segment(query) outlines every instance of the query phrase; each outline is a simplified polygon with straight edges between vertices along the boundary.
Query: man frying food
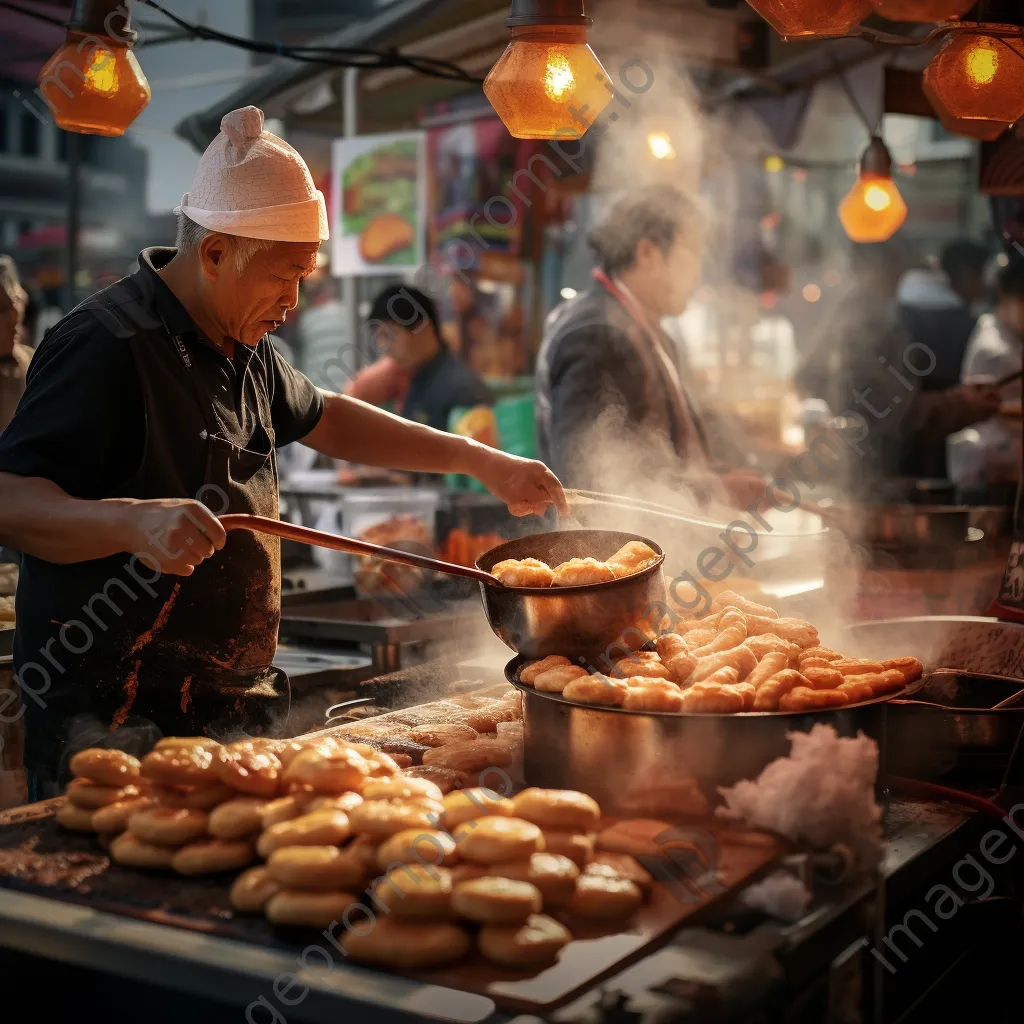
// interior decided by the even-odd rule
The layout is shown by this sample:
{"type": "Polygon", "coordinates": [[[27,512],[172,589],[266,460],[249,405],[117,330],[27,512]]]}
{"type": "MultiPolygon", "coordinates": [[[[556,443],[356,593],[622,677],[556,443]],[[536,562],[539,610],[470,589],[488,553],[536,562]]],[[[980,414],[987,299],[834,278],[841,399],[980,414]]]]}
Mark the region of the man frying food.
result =
{"type": "Polygon", "coordinates": [[[56,781],[70,752],[129,722],[145,719],[166,734],[253,732],[284,719],[288,706],[287,680],[272,668],[280,611],[279,541],[245,530],[226,535],[218,516],[227,513],[279,514],[275,449],[298,440],[328,456],[401,470],[474,475],[518,515],[542,512],[551,503],[566,511],[561,485],[546,467],[395,416],[350,398],[321,391],[277,354],[269,337],[296,304],[300,280],[315,268],[317,250],[328,235],[325,203],[299,153],[263,128],[263,112],[247,106],[225,116],[178,211],[177,248],[144,250],[136,272],[84,301],[53,328],[37,352],[18,411],[0,440],[0,542],[24,553],[16,610],[15,663],[23,707],[0,706],[7,719],[26,713],[28,769],[44,783],[56,781]]]}

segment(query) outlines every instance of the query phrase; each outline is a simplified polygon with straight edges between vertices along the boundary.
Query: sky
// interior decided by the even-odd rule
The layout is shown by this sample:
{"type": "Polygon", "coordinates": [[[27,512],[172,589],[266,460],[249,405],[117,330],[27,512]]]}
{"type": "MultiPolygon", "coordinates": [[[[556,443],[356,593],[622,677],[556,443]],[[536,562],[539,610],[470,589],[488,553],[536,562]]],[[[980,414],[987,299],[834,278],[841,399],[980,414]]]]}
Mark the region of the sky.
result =
{"type": "MultiPolygon", "coordinates": [[[[132,140],[148,149],[149,169],[147,188],[147,205],[151,213],[163,213],[174,208],[190,186],[199,155],[189,144],[174,135],[174,125],[188,114],[205,108],[242,85],[251,71],[250,53],[204,40],[140,47],[135,51],[152,88],[152,99],[130,130],[132,140]]],[[[174,0],[172,9],[183,18],[242,36],[251,36],[248,0],[174,0]]],[[[160,13],[136,7],[136,26],[142,42],[147,34],[162,34],[169,23],[160,13]]]]}

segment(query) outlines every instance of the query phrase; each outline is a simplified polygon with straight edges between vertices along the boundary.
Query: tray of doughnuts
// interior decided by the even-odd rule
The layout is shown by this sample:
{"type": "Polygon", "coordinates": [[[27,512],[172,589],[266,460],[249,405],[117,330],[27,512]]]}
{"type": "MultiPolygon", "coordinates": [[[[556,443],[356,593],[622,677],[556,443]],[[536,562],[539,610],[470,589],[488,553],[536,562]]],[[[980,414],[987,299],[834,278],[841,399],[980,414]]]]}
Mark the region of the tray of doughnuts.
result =
{"type": "Polygon", "coordinates": [[[141,760],[113,749],[85,749],[72,758],[73,783],[48,809],[61,831],[104,850],[115,868],[169,880],[174,888],[204,881],[216,895],[206,921],[166,912],[153,920],[239,937],[305,948],[311,934],[331,929],[348,962],[423,978],[432,984],[485,994],[504,1007],[534,1011],[559,1005],[668,937],[679,923],[770,868],[785,850],[778,839],[724,822],[679,826],[661,819],[607,819],[594,799],[581,792],[530,787],[517,792],[497,765],[467,770],[467,786],[401,770],[388,755],[364,743],[323,736],[286,741],[258,739],[223,745],[202,737],[164,739],[141,760]]]}
{"type": "Polygon", "coordinates": [[[817,713],[834,708],[855,707],[908,695],[923,684],[923,664],[915,657],[895,657],[883,660],[852,658],[821,644],[817,629],[805,620],[780,616],[775,610],[729,590],[718,593],[705,616],[677,620],[672,631],[661,633],[652,644],[635,651],[612,639],[605,653],[591,661],[554,655],[541,659],[514,658],[506,668],[506,676],[513,685],[557,701],[630,713],[684,715],[786,714],[817,713]]]}

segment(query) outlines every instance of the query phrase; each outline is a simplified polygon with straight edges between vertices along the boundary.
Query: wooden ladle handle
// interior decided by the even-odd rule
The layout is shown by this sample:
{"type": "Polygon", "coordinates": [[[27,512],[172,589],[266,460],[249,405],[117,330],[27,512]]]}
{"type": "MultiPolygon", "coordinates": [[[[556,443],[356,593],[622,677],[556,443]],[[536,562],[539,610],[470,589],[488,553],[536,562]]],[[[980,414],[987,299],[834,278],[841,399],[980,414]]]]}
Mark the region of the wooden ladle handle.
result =
{"type": "Polygon", "coordinates": [[[227,514],[219,518],[226,531],[241,529],[272,535],[297,542],[355,554],[372,556],[390,561],[470,579],[493,586],[501,586],[500,582],[488,572],[472,567],[463,566],[422,555],[292,524],[268,517],[246,514],[227,514]]]}

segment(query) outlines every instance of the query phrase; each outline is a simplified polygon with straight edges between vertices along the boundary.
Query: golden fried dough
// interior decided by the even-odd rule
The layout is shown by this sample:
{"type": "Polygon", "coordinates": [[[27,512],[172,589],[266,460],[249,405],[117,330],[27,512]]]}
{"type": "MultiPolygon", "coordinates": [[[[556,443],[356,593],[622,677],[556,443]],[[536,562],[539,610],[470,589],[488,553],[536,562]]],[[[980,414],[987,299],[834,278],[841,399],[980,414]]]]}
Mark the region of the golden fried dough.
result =
{"type": "Polygon", "coordinates": [[[96,810],[113,803],[129,799],[141,795],[138,786],[130,785],[120,787],[103,785],[84,778],[74,778],[68,785],[66,794],[70,802],[76,806],[88,810],[96,810]]]}
{"type": "Polygon", "coordinates": [[[633,540],[624,545],[606,560],[606,564],[611,568],[615,578],[620,578],[638,573],[655,564],[660,556],[648,545],[641,541],[633,540]]]}
{"type": "Polygon", "coordinates": [[[171,863],[171,868],[178,873],[191,876],[236,871],[249,865],[255,858],[255,852],[251,842],[240,840],[205,839],[187,844],[174,852],[171,863]]]}
{"type": "Polygon", "coordinates": [[[459,858],[457,846],[449,833],[438,829],[423,829],[415,828],[401,831],[393,835],[383,842],[377,851],[377,865],[383,870],[393,863],[424,863],[432,865],[452,866],[459,858]]]}
{"type": "Polygon", "coordinates": [[[352,855],[347,849],[343,850],[333,845],[282,846],[270,853],[266,866],[269,878],[281,887],[290,889],[326,891],[349,888],[357,889],[366,876],[366,870],[360,859],[352,855]]]}
{"type": "Polygon", "coordinates": [[[540,692],[554,692],[561,693],[569,682],[587,674],[587,670],[581,666],[569,664],[555,666],[538,673],[535,677],[533,686],[540,692]]]}
{"type": "Polygon", "coordinates": [[[617,706],[621,706],[630,687],[625,680],[612,678],[602,674],[595,673],[590,675],[584,675],[574,679],[567,684],[562,692],[562,696],[567,700],[583,704],[617,706]]]}
{"type": "MultiPolygon", "coordinates": [[[[360,901],[353,893],[339,891],[327,892],[280,889],[265,902],[264,911],[267,918],[272,924],[321,929],[328,928],[343,916],[348,909],[360,901]]],[[[386,922],[377,921],[378,928],[386,922]]]]}
{"type": "Polygon", "coordinates": [[[532,822],[510,817],[485,817],[466,822],[458,826],[453,834],[459,853],[465,860],[476,863],[490,863],[527,857],[544,850],[544,839],[540,828],[532,822]]]}
{"type": "Polygon", "coordinates": [[[556,829],[547,829],[543,831],[544,851],[570,860],[581,869],[589,862],[594,853],[595,838],[593,833],[581,833],[556,829]]]}
{"type": "Polygon", "coordinates": [[[778,710],[781,698],[797,687],[809,688],[809,684],[805,677],[798,671],[793,669],[784,669],[757,687],[753,708],[756,711],[771,711],[778,710]]]}
{"type": "Polygon", "coordinates": [[[784,652],[769,652],[763,656],[756,667],[746,679],[757,689],[770,678],[788,667],[789,663],[789,655],[784,652]]]}
{"type": "Polygon", "coordinates": [[[349,817],[353,833],[364,835],[381,842],[400,832],[410,829],[428,830],[437,829],[439,814],[418,804],[407,801],[368,801],[353,810],[349,817]]]}
{"type": "Polygon", "coordinates": [[[223,840],[233,840],[242,839],[261,831],[263,827],[262,813],[268,801],[252,797],[238,797],[227,801],[210,811],[207,825],[210,835],[223,840]]]}
{"type": "Polygon", "coordinates": [[[707,679],[722,668],[731,668],[736,671],[738,680],[742,681],[757,667],[758,661],[752,650],[744,642],[738,646],[703,657],[699,657],[690,678],[691,682],[699,682],[707,679]]]}
{"type": "Polygon", "coordinates": [[[170,868],[175,849],[141,841],[129,832],[125,832],[111,839],[109,850],[112,859],[122,866],[151,869],[170,868]]]}
{"type": "MultiPolygon", "coordinates": [[[[342,843],[356,830],[353,823],[345,812],[338,810],[326,809],[308,813],[273,825],[263,831],[258,840],[257,849],[261,857],[266,859],[276,850],[284,847],[338,845],[342,843]]],[[[367,805],[363,804],[352,811],[353,816],[367,805]]]]}
{"type": "Polygon", "coordinates": [[[140,764],[139,760],[120,750],[101,748],[87,748],[73,755],[68,765],[73,776],[87,779],[98,784],[120,788],[136,781],[140,774],[140,764]]]}
{"type": "Polygon", "coordinates": [[[626,694],[622,706],[625,710],[660,713],[679,713],[683,707],[683,694],[678,685],[668,680],[651,680],[647,682],[642,679],[635,679],[626,694]]]}
{"type": "Polygon", "coordinates": [[[554,579],[554,572],[545,562],[534,558],[508,559],[495,563],[490,573],[506,586],[512,587],[543,588],[552,586],[554,579]]]}
{"type": "Polygon", "coordinates": [[[421,970],[462,960],[470,951],[472,943],[467,931],[451,923],[419,923],[378,916],[372,927],[358,930],[354,928],[347,931],[342,941],[343,947],[353,961],[404,970],[421,970]]]}
{"type": "Polygon", "coordinates": [[[372,899],[399,918],[433,918],[447,916],[451,908],[452,884],[451,874],[446,868],[417,864],[403,864],[394,867],[374,882],[372,890],[372,899]]]}
{"type": "Polygon", "coordinates": [[[550,669],[572,665],[569,659],[560,655],[551,655],[542,659],[529,662],[521,668],[519,675],[519,682],[528,685],[534,685],[538,675],[550,669]]]}
{"type": "Polygon", "coordinates": [[[259,865],[248,869],[237,877],[231,887],[229,894],[229,901],[234,909],[243,913],[261,913],[269,899],[282,888],[271,878],[266,865],[259,865]]]}
{"type": "Polygon", "coordinates": [[[451,905],[455,915],[480,924],[510,924],[522,922],[531,914],[540,912],[542,905],[541,892],[531,883],[494,876],[485,876],[457,883],[453,888],[451,905]]]}
{"type": "Polygon", "coordinates": [[[466,773],[475,773],[483,771],[488,768],[501,767],[510,763],[514,760],[516,752],[513,745],[502,738],[479,737],[479,739],[462,743],[451,743],[440,747],[427,749],[422,756],[424,765],[443,767],[466,773]]]}
{"type": "Polygon", "coordinates": [[[616,578],[613,569],[606,563],[591,557],[584,558],[573,558],[554,567],[553,586],[560,587],[577,586],[608,582],[616,578]]]}
{"type": "Polygon", "coordinates": [[[427,779],[411,778],[404,775],[399,777],[368,780],[364,785],[362,791],[362,799],[371,801],[383,799],[390,800],[398,799],[413,800],[420,798],[436,801],[442,801],[442,792],[436,784],[427,779]]]}
{"type": "Polygon", "coordinates": [[[443,807],[442,826],[450,832],[465,822],[490,815],[508,817],[515,817],[515,805],[513,801],[502,796],[498,793],[484,787],[474,787],[449,793],[442,800],[443,807]]]}
{"type": "Polygon", "coordinates": [[[54,815],[55,819],[62,827],[71,831],[90,832],[95,832],[94,819],[95,811],[80,807],[70,802],[66,802],[57,809],[54,815]]]}
{"type": "Polygon", "coordinates": [[[144,843],[167,847],[179,847],[206,835],[208,818],[206,813],[200,810],[151,807],[136,812],[128,818],[128,830],[134,838],[144,843]]]}
{"type": "Polygon", "coordinates": [[[565,910],[569,915],[591,919],[615,919],[629,916],[643,904],[643,895],[639,887],[630,880],[620,877],[610,877],[584,872],[577,882],[576,890],[565,910]]]}
{"type": "Polygon", "coordinates": [[[849,693],[838,689],[827,689],[817,690],[804,687],[795,687],[779,699],[779,710],[790,712],[842,706],[849,703],[849,693]]]}
{"type": "Polygon", "coordinates": [[[553,962],[562,948],[572,941],[572,935],[566,927],[550,917],[542,914],[533,914],[520,924],[508,926],[486,925],[480,929],[477,940],[480,951],[491,962],[511,968],[530,968],[553,962]]]}
{"type": "Polygon", "coordinates": [[[600,819],[600,808],[595,799],[579,791],[546,789],[533,787],[523,790],[513,798],[513,816],[532,822],[542,828],[586,831],[595,826],[600,819]]]}

